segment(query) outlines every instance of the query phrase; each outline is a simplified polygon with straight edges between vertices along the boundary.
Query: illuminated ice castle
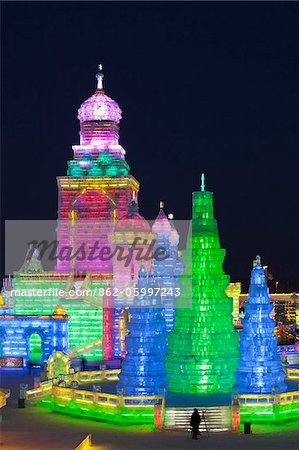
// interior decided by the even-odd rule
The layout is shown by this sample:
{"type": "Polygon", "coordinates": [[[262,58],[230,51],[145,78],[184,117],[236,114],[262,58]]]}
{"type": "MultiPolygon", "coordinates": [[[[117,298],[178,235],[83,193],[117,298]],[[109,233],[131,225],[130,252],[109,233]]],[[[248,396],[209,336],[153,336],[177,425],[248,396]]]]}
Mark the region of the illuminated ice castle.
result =
{"type": "MultiPolygon", "coordinates": [[[[138,213],[138,197],[139,183],[130,173],[130,168],[125,159],[125,151],[119,142],[119,125],[122,115],[119,105],[104,92],[102,66],[97,75],[97,87],[93,95],[81,104],[77,114],[80,124],[80,145],[73,145],[73,158],[68,163],[67,175],[57,177],[58,186],[57,263],[54,271],[44,271],[37,249],[29,249],[24,264],[9,282],[5,281],[3,290],[4,306],[0,308],[2,315],[30,316],[36,319],[22,342],[24,363],[34,355],[41,351],[40,360],[44,361],[47,355],[42,329],[45,316],[49,320],[58,304],[67,314],[68,350],[71,356],[84,356],[89,362],[125,356],[125,337],[127,333],[128,309],[134,302],[134,290],[142,261],[133,255],[128,263],[116,257],[104,258],[94,258],[87,249],[109,248],[112,253],[118,246],[127,249],[138,239],[138,247],[145,255],[147,251],[155,251],[158,244],[164,245],[169,256],[162,261],[155,261],[154,268],[159,285],[165,287],[178,286],[177,278],[184,268],[178,253],[179,238],[174,226],[161,209],[153,227],[138,213]],[[11,288],[18,292],[34,288],[42,290],[42,294],[30,298],[16,293],[12,298],[9,292],[11,288]],[[96,294],[76,296],[67,294],[74,289],[87,290],[96,294]],[[63,290],[65,295],[59,295],[59,290],[63,290]],[[155,248],[149,248],[152,242],[155,248]]],[[[173,297],[167,296],[162,299],[163,313],[169,332],[173,324],[173,297]]],[[[150,271],[152,262],[151,258],[144,258],[145,270],[150,271]]],[[[10,356],[11,347],[3,345],[1,355],[10,356]]],[[[66,350],[66,346],[56,344],[54,350],[66,350]]],[[[2,319],[0,330],[4,331],[6,321],[2,319]]],[[[58,330],[56,342],[60,342],[58,330]]]]}
{"type": "Polygon", "coordinates": [[[30,359],[42,362],[59,349],[73,357],[84,357],[91,365],[110,360],[121,359],[122,365],[117,389],[126,395],[156,395],[165,391],[182,394],[230,394],[236,378],[240,392],[268,392],[274,385],[282,391],[285,387],[280,362],[276,353],[276,341],[272,334],[274,325],[268,315],[270,307],[263,271],[259,263],[254,268],[240,349],[241,355],[238,371],[238,337],[233,325],[238,323],[240,284],[236,282],[228,287],[229,279],[222,267],[226,251],[221,248],[214,211],[212,192],[206,191],[203,176],[201,191],[193,193],[192,221],[183,260],[178,251],[179,236],[171,218],[166,216],[163,202],[152,226],[139,212],[138,198],[139,184],[130,173],[130,168],[125,159],[126,152],[119,142],[119,125],[122,113],[118,104],[106,95],[103,86],[103,73],[100,65],[95,93],[80,106],[78,113],[80,124],[80,145],[73,145],[73,158],[68,163],[67,175],[58,177],[57,265],[53,271],[44,271],[38,247],[30,247],[20,270],[4,281],[0,306],[0,345],[1,357],[22,357],[24,366],[30,359]],[[39,290],[39,294],[31,296],[22,294],[33,289],[39,290]],[[246,350],[249,342],[251,351],[246,350]]]}

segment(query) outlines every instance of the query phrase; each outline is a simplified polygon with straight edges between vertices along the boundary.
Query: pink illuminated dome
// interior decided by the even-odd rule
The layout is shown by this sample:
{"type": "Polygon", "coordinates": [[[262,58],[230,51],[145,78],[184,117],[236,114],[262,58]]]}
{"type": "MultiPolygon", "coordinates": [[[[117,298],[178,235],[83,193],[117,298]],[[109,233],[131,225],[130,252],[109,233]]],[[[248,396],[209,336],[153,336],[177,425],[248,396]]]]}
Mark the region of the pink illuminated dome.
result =
{"type": "Polygon", "coordinates": [[[119,219],[115,226],[115,232],[139,231],[140,232],[150,232],[151,228],[149,224],[144,217],[139,214],[138,207],[137,203],[133,199],[129,204],[127,213],[123,218],[119,219]]]}
{"type": "Polygon", "coordinates": [[[114,122],[118,124],[120,121],[122,116],[121,114],[122,112],[117,102],[116,102],[105,94],[103,87],[103,80],[104,76],[102,72],[102,67],[103,66],[99,65],[99,73],[96,75],[97,79],[97,88],[94,94],[82,103],[78,111],[78,118],[80,122],[97,121],[107,121],[114,122]]]}

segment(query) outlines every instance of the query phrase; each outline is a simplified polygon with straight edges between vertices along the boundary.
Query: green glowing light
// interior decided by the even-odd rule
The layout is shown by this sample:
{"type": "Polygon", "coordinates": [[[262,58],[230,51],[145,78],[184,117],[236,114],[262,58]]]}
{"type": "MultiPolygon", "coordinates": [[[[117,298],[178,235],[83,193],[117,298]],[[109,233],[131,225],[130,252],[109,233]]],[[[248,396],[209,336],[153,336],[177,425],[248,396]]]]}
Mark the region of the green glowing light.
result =
{"type": "Polygon", "coordinates": [[[230,278],[222,270],[222,265],[225,255],[225,250],[220,248],[217,223],[214,217],[213,204],[213,193],[202,190],[193,194],[192,231],[189,236],[184,256],[185,268],[185,274],[180,277],[181,295],[176,306],[174,327],[168,338],[168,354],[166,358],[166,365],[168,376],[168,390],[173,392],[204,394],[229,392],[234,384],[234,373],[237,367],[238,353],[238,337],[232,322],[232,301],[225,292],[230,278]],[[192,298],[191,308],[188,304],[192,298]]]}
{"type": "Polygon", "coordinates": [[[83,416],[92,419],[120,425],[135,425],[140,424],[153,426],[154,422],[154,406],[138,406],[134,407],[122,406],[117,406],[117,410],[110,405],[107,405],[92,403],[83,408],[78,401],[79,400],[73,399],[59,398],[59,400],[53,396],[50,397],[39,400],[38,404],[46,408],[49,408],[54,411],[77,416],[83,416]]]}
{"type": "MultiPolygon", "coordinates": [[[[77,356],[83,355],[88,360],[98,360],[102,359],[102,346],[100,344],[102,338],[103,320],[103,309],[93,304],[91,297],[83,299],[72,299],[62,298],[58,296],[47,294],[49,288],[55,288],[62,291],[65,287],[66,281],[55,279],[47,278],[46,274],[42,274],[40,282],[37,278],[34,281],[34,288],[42,290],[43,295],[32,297],[15,294],[14,303],[14,314],[27,315],[52,314],[57,304],[61,304],[69,316],[68,331],[68,338],[69,348],[74,351],[77,356]]],[[[14,289],[22,291],[29,291],[32,287],[32,280],[16,274],[14,278],[14,289]]],[[[91,288],[96,287],[103,287],[103,281],[91,281],[91,288]]],[[[30,350],[37,346],[37,338],[33,336],[30,350]]]]}
{"type": "Polygon", "coordinates": [[[255,422],[271,422],[273,423],[281,421],[290,420],[299,420],[299,401],[294,401],[289,403],[283,404],[270,404],[240,405],[240,422],[242,423],[246,421],[255,422]]]}
{"type": "Polygon", "coordinates": [[[35,362],[37,363],[41,362],[42,358],[42,342],[41,338],[38,333],[33,333],[29,338],[29,342],[30,360],[31,362],[35,362]]]}

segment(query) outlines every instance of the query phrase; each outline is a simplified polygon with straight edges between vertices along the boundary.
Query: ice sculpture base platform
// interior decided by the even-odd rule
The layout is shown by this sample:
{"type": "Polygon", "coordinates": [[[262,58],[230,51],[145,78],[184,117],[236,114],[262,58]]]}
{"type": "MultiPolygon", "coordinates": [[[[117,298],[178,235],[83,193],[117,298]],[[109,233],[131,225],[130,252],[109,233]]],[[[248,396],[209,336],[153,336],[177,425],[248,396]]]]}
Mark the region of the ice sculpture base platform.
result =
{"type": "Polygon", "coordinates": [[[183,394],[179,393],[167,392],[165,401],[166,407],[174,407],[178,406],[187,407],[198,407],[223,406],[227,406],[231,405],[232,397],[231,393],[215,394],[203,394],[199,395],[193,394],[183,394]]]}

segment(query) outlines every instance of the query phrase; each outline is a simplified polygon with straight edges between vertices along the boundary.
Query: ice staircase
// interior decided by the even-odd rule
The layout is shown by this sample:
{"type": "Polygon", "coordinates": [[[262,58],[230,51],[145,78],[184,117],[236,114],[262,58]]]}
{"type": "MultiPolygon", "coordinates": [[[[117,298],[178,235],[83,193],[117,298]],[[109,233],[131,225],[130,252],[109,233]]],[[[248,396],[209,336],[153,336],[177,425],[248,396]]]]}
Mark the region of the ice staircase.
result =
{"type": "MultiPolygon", "coordinates": [[[[231,406],[211,406],[209,407],[197,407],[198,410],[202,419],[200,426],[200,431],[202,432],[206,431],[206,425],[209,432],[228,431],[231,427],[231,406]],[[205,420],[202,420],[204,416],[205,420]]],[[[190,420],[193,410],[196,406],[192,407],[166,407],[165,427],[166,429],[183,430],[187,431],[190,427],[190,420]]]]}

